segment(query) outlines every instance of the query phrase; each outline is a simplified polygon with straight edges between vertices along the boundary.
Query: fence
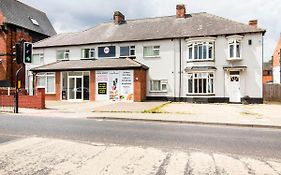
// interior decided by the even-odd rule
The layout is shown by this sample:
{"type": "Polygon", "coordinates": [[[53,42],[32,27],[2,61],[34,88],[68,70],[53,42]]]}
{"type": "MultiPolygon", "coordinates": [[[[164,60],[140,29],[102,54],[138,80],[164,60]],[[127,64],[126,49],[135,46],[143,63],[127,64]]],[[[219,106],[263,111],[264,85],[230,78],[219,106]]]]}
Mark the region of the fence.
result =
{"type": "Polygon", "coordinates": [[[281,103],[281,84],[265,84],[263,88],[263,92],[264,100],[269,101],[280,101],[281,103]]]}
{"type": "Polygon", "coordinates": [[[15,88],[11,88],[7,87],[3,88],[1,86],[0,91],[0,111],[5,112],[13,112],[14,110],[14,99],[13,99],[15,92],[15,88]]]}

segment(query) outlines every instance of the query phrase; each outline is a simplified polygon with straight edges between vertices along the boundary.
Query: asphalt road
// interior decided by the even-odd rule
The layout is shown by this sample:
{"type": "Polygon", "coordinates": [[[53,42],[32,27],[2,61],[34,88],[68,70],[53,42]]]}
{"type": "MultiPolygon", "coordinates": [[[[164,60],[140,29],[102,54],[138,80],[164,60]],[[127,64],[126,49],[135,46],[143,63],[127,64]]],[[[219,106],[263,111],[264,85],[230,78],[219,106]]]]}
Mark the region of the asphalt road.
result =
{"type": "Polygon", "coordinates": [[[207,126],[180,124],[157,123],[141,122],[113,121],[101,121],[89,119],[76,119],[36,117],[10,116],[5,114],[0,114],[0,141],[10,140],[16,137],[24,137],[33,136],[55,138],[89,142],[105,143],[127,145],[149,147],[154,147],[163,149],[196,150],[211,152],[215,152],[248,156],[272,158],[281,159],[281,130],[277,129],[245,128],[235,127],[207,126]]]}

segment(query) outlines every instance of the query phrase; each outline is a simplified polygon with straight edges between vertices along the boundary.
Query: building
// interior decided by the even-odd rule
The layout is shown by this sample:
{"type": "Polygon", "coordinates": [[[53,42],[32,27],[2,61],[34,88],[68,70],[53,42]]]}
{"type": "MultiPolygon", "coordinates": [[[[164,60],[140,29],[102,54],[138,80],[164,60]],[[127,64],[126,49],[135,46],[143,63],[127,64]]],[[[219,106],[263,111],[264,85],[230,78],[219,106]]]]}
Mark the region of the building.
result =
{"type": "Polygon", "coordinates": [[[272,60],[271,60],[267,62],[264,62],[263,65],[263,84],[271,83],[273,82],[273,78],[272,74],[273,75],[272,67],[273,63],[272,65],[272,60]]]}
{"type": "Polygon", "coordinates": [[[280,61],[281,55],[281,33],[275,49],[274,51],[273,58],[273,83],[281,83],[281,59],[280,61]]]}
{"type": "MultiPolygon", "coordinates": [[[[45,13],[16,0],[0,0],[0,86],[15,86],[15,78],[16,72],[20,66],[13,59],[15,58],[13,46],[19,41],[23,39],[29,42],[36,42],[40,40],[56,34],[56,33],[45,13]]],[[[25,74],[24,70],[20,77],[21,83],[24,88],[25,85],[25,74]]]]}
{"type": "Polygon", "coordinates": [[[248,25],[206,13],[186,13],[185,5],[176,5],[176,16],[170,16],[131,20],[126,20],[124,15],[116,11],[113,16],[114,21],[103,23],[82,32],[60,34],[38,42],[34,46],[34,59],[43,60],[45,64],[29,65],[35,80],[33,87],[37,85],[46,87],[47,99],[64,100],[132,100],[136,101],[151,100],[165,100],[199,102],[232,102],[239,103],[245,98],[251,103],[263,103],[262,86],[263,36],[266,31],[257,27],[257,20],[251,20],[248,25]]]}

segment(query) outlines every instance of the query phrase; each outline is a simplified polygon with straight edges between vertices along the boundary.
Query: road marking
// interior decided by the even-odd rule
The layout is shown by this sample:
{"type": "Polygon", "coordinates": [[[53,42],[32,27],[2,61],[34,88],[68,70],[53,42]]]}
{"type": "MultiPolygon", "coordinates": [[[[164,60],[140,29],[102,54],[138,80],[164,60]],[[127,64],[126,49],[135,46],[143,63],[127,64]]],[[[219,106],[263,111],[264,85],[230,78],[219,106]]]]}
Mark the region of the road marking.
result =
{"type": "Polygon", "coordinates": [[[248,174],[248,170],[247,170],[242,162],[229,156],[224,155],[220,154],[214,154],[215,163],[217,168],[218,168],[217,171],[221,174],[237,175],[248,174]]]}
{"type": "Polygon", "coordinates": [[[184,173],[188,158],[189,158],[188,154],[183,152],[176,152],[173,154],[172,155],[170,159],[170,162],[167,167],[166,170],[166,175],[183,175],[184,173]]]}
{"type": "Polygon", "coordinates": [[[197,152],[190,154],[190,159],[189,164],[190,162],[190,167],[192,167],[192,173],[197,175],[212,174],[216,174],[215,164],[212,157],[208,154],[197,152]]]}
{"type": "Polygon", "coordinates": [[[267,164],[267,163],[261,161],[248,158],[243,158],[240,160],[244,162],[251,168],[249,169],[253,170],[255,175],[266,175],[264,174],[273,175],[279,175],[268,165],[267,164]]]}

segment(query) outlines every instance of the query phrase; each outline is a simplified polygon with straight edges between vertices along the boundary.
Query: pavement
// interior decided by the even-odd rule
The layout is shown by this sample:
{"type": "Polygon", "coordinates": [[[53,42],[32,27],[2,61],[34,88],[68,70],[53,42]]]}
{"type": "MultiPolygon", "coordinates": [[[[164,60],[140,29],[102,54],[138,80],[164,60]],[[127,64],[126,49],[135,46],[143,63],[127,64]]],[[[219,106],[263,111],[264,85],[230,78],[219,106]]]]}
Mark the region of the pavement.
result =
{"type": "Polygon", "coordinates": [[[114,102],[110,101],[100,102],[85,102],[79,103],[48,101],[46,110],[20,109],[20,115],[57,117],[58,116],[68,118],[89,118],[96,119],[119,120],[151,121],[158,122],[188,123],[197,124],[224,125],[254,127],[268,127],[281,129],[281,104],[256,104],[252,105],[234,104],[203,104],[181,103],[157,102],[142,102],[138,103],[126,102],[114,102]]]}
{"type": "Polygon", "coordinates": [[[210,152],[205,152],[190,150],[181,151],[173,150],[163,150],[150,147],[135,147],[131,146],[127,147],[116,145],[104,144],[87,142],[85,143],[45,138],[30,137],[0,144],[0,175],[19,174],[52,174],[57,175],[64,174],[75,175],[84,174],[115,175],[161,175],[212,174],[236,174],[243,175],[249,174],[253,175],[264,174],[277,175],[281,173],[281,164],[280,160],[264,159],[259,159],[243,156],[239,156],[210,152]]]}

